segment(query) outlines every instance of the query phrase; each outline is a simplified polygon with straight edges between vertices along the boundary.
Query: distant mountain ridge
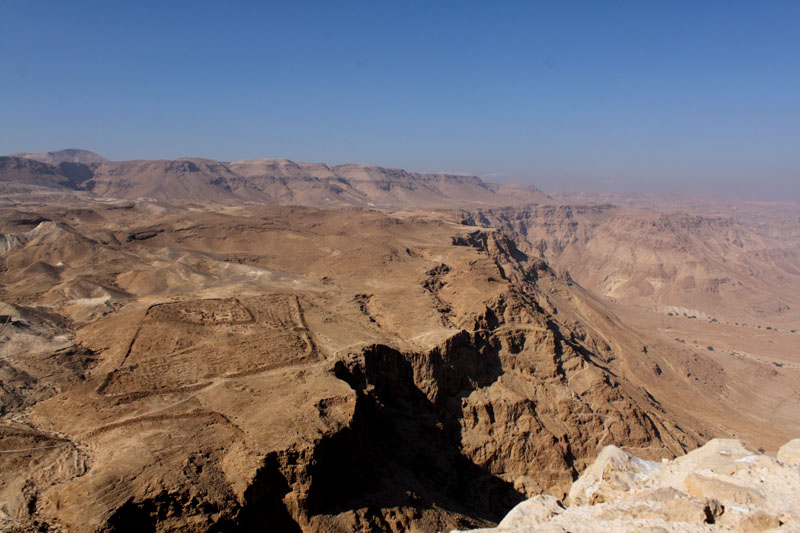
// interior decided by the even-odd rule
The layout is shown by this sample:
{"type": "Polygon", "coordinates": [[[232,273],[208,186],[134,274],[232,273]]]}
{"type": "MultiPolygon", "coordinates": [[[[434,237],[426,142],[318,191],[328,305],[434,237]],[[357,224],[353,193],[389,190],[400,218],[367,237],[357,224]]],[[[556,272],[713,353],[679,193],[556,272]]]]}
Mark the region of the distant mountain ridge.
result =
{"type": "Polygon", "coordinates": [[[16,154],[0,158],[0,193],[20,193],[20,186],[68,191],[79,191],[96,197],[134,200],[144,198],[162,201],[208,201],[228,203],[249,203],[335,207],[353,206],[395,208],[452,207],[468,205],[500,206],[545,202],[551,199],[535,187],[527,185],[486,183],[477,177],[439,173],[428,174],[368,165],[350,164],[331,166],[321,163],[294,162],[286,159],[252,159],[229,162],[198,158],[185,158],[170,160],[110,161],[87,150],[70,149],[34,154],[16,154]]]}
{"type": "Polygon", "coordinates": [[[107,162],[107,159],[93,152],[82,149],[61,149],[63,150],[35,153],[18,153],[12,154],[12,156],[25,158],[51,164],[68,163],[72,163],[89,164],[107,162]]]}

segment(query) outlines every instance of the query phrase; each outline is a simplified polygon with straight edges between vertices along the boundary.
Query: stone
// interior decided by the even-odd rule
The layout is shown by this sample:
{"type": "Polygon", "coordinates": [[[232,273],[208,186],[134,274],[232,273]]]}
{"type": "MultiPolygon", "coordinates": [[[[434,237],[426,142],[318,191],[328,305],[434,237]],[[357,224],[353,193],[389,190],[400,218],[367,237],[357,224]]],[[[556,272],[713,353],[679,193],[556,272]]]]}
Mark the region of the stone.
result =
{"type": "Polygon", "coordinates": [[[691,497],[677,489],[666,487],[643,492],[625,500],[619,501],[619,505],[610,506],[599,515],[604,519],[619,519],[654,518],[672,522],[682,522],[705,523],[713,519],[713,514],[709,514],[709,506],[705,501],[691,497]]]}
{"type": "Polygon", "coordinates": [[[778,461],[788,465],[800,466],[800,438],[798,438],[790,441],[783,445],[779,450],[776,457],[778,461]]]}
{"type": "Polygon", "coordinates": [[[763,511],[756,511],[756,512],[746,515],[739,519],[737,526],[738,530],[744,533],[753,533],[760,532],[780,527],[781,525],[780,519],[776,516],[767,513],[763,511]]]}
{"type": "Polygon", "coordinates": [[[519,528],[525,526],[536,525],[549,520],[554,516],[563,512],[564,507],[558,499],[549,495],[537,495],[515,506],[498,525],[498,530],[519,528]]]}
{"type": "Polygon", "coordinates": [[[663,466],[659,463],[642,460],[614,446],[610,445],[605,447],[600,453],[595,461],[580,477],[571,487],[566,502],[570,506],[575,505],[599,503],[612,501],[629,491],[632,485],[652,475],[663,466]]]}
{"type": "Polygon", "coordinates": [[[642,460],[614,446],[605,447],[592,465],[583,472],[570,489],[566,508],[560,508],[560,502],[549,496],[537,496],[518,505],[496,528],[481,531],[527,533],[549,531],[567,531],[589,533],[626,532],[698,532],[725,531],[755,532],[768,531],[800,531],[800,470],[790,463],[797,441],[792,441],[781,449],[781,460],[749,451],[738,441],[730,439],[714,439],[702,447],[669,462],[657,463],[642,460]]]}
{"type": "Polygon", "coordinates": [[[688,493],[698,498],[714,498],[732,501],[738,504],[749,505],[760,505],[764,503],[765,499],[764,495],[758,490],[731,483],[721,480],[707,477],[697,474],[690,474],[686,479],[685,483],[688,493]]]}

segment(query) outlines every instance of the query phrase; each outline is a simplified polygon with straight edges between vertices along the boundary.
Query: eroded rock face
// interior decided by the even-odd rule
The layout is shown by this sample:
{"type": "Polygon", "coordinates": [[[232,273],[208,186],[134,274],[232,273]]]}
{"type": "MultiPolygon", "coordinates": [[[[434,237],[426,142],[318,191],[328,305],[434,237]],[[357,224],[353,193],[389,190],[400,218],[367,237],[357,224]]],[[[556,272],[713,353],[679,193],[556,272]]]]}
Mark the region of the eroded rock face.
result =
{"type": "Polygon", "coordinates": [[[520,504],[512,510],[496,528],[479,531],[526,532],[565,531],[575,532],[626,531],[734,531],[756,532],[771,530],[800,531],[800,469],[789,454],[797,445],[797,439],[783,447],[779,459],[749,451],[736,439],[714,439],[702,447],[672,461],[665,459],[661,462],[644,461],[613,446],[606,447],[594,462],[573,485],[566,500],[567,508],[551,497],[537,496],[520,504]]]}

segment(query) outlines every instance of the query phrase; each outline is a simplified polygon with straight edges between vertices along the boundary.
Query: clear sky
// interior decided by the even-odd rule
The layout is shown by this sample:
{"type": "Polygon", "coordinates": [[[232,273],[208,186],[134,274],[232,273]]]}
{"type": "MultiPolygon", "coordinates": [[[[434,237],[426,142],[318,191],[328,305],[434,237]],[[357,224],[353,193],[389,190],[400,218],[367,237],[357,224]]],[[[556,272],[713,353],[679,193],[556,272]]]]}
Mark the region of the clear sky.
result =
{"type": "Polygon", "coordinates": [[[525,181],[545,189],[715,193],[800,200],[800,1],[600,1],[506,2],[384,1],[354,2],[68,1],[4,0],[0,2],[0,153],[82,147],[113,159],[200,157],[227,160],[255,157],[284,157],[298,161],[357,162],[419,170],[478,174],[491,181],[525,181]]]}

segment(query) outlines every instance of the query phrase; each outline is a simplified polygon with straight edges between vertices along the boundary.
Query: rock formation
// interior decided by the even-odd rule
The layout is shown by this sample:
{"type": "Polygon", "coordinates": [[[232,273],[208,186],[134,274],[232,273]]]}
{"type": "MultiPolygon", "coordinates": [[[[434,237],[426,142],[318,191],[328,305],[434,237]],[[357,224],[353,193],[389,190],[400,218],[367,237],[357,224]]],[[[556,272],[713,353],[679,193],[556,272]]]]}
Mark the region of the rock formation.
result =
{"type": "MultiPolygon", "coordinates": [[[[0,527],[14,531],[212,531],[271,528],[282,531],[435,531],[493,526],[517,503],[534,496],[543,504],[529,512],[544,517],[558,513],[576,478],[609,443],[643,458],[640,462],[620,451],[612,460],[638,472],[653,460],[681,456],[715,436],[739,436],[747,446],[774,451],[800,429],[796,334],[778,320],[770,329],[669,315],[611,299],[581,277],[614,231],[594,229],[572,208],[524,206],[513,210],[388,210],[262,205],[271,202],[324,202],[331,187],[345,206],[372,199],[412,206],[421,198],[468,203],[523,192],[465,177],[431,176],[364,166],[331,167],[278,160],[254,160],[233,164],[210,161],[50,163],[18,157],[0,159],[0,183],[5,204],[0,214],[0,527]],[[109,200],[112,188],[120,195],[211,196],[217,201],[109,200]],[[570,248],[588,252],[569,267],[563,262],[570,248]],[[546,234],[547,249],[533,245],[536,234],[546,234]]],[[[752,227],[681,223],[670,217],[654,230],[645,214],[603,208],[602,224],[624,221],[614,247],[635,243],[631,272],[649,269],[648,238],[683,239],[700,273],[728,269],[727,227],[755,250],[750,261],[766,269],[777,256],[765,254],[752,227]]],[[[734,508],[696,505],[712,476],[699,473],[686,497],[658,485],[659,512],[732,520],[734,508]]],[[[741,283],[781,301],[793,298],[792,271],[775,262],[765,280],[783,279],[783,286],[741,278],[741,283]]],[[[764,310],[764,320],[790,316],[795,310],[764,310]]],[[[777,456],[787,463],[796,451],[789,446],[777,456]]]]}
{"type": "Polygon", "coordinates": [[[780,449],[776,458],[746,450],[739,441],[731,439],[714,439],[702,447],[674,460],[664,459],[660,462],[642,460],[614,446],[606,446],[594,462],[573,484],[564,503],[551,496],[539,495],[519,504],[494,528],[479,531],[500,533],[642,531],[747,531],[800,531],[800,439],[792,440],[780,449]]]}

